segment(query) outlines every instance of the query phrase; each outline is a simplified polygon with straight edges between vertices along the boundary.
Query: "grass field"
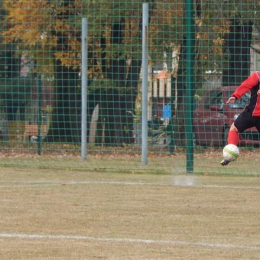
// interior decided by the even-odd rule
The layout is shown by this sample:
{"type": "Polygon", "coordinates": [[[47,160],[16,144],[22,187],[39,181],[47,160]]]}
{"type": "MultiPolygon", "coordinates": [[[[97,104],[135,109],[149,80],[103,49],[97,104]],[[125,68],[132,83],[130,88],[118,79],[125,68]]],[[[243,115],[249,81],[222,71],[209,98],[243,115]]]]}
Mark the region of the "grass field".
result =
{"type": "Polygon", "coordinates": [[[0,260],[61,259],[71,260],[88,259],[160,259],[207,260],[218,259],[260,259],[260,177],[248,176],[219,175],[155,174],[147,174],[83,171],[74,171],[43,169],[27,169],[4,167],[0,169],[0,190],[1,194],[0,213],[0,260]]]}
{"type": "MultiPolygon", "coordinates": [[[[187,167],[186,150],[181,148],[177,148],[174,154],[169,154],[168,149],[157,147],[159,148],[149,152],[146,166],[142,162],[142,158],[139,147],[118,147],[114,150],[110,147],[101,147],[99,151],[89,150],[86,160],[82,160],[81,156],[78,150],[73,152],[72,146],[63,145],[60,150],[58,145],[53,151],[43,151],[40,156],[34,151],[21,147],[21,149],[0,149],[0,168],[13,167],[43,169],[59,169],[84,171],[87,168],[89,172],[98,171],[106,171],[122,173],[144,173],[179,174],[183,174],[187,173],[187,167]]],[[[250,149],[240,148],[241,155],[236,162],[229,164],[227,168],[220,165],[222,159],[222,149],[218,148],[207,148],[200,147],[195,150],[193,162],[189,162],[193,169],[192,172],[196,174],[236,175],[239,176],[256,176],[260,177],[259,165],[260,159],[260,149],[250,149]]]]}

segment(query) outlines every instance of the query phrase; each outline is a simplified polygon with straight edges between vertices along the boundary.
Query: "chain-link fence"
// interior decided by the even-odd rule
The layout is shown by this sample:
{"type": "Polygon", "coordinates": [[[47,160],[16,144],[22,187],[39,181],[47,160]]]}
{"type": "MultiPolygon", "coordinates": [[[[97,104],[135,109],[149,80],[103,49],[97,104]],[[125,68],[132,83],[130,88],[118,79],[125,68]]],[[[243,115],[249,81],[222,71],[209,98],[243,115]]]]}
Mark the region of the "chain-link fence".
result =
{"type": "Polygon", "coordinates": [[[73,0],[63,1],[3,0],[0,4],[0,14],[2,22],[0,26],[0,153],[2,166],[58,167],[94,170],[111,169],[122,172],[154,171],[172,173],[217,173],[258,174],[259,148],[260,139],[257,129],[249,129],[239,135],[240,158],[226,167],[221,167],[222,150],[227,142],[229,127],[250,100],[250,94],[246,94],[233,105],[225,103],[238,86],[252,73],[259,70],[259,47],[260,1],[181,1],[177,0],[147,1],[101,1],[73,0]]]}

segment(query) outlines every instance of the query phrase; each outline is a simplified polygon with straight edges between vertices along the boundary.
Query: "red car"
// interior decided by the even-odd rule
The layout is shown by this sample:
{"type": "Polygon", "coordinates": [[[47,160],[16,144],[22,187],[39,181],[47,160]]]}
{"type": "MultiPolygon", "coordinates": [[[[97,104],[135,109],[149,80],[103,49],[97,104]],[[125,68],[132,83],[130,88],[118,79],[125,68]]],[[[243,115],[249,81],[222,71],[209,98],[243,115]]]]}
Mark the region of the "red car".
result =
{"type": "MultiPolygon", "coordinates": [[[[226,104],[226,102],[236,88],[235,86],[227,87],[221,87],[209,90],[202,97],[198,102],[198,104],[193,114],[194,118],[194,127],[195,143],[199,145],[214,146],[222,146],[226,145],[229,128],[232,123],[243,110],[245,106],[249,103],[250,93],[245,94],[242,98],[238,100],[233,104],[226,104]]],[[[239,145],[260,146],[260,137],[258,132],[256,128],[251,128],[242,133],[239,137],[239,145]]]]}

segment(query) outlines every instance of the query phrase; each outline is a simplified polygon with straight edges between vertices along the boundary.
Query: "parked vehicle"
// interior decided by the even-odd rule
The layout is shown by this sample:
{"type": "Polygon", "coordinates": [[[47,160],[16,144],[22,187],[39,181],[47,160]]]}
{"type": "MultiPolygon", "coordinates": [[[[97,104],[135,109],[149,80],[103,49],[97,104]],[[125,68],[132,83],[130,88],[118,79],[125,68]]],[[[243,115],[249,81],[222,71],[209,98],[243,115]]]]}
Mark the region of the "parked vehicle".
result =
{"type": "MultiPolygon", "coordinates": [[[[195,144],[209,146],[223,146],[226,144],[229,128],[232,123],[243,110],[245,106],[249,103],[250,93],[246,93],[242,98],[238,100],[233,104],[226,104],[226,102],[236,88],[236,86],[232,86],[230,87],[221,87],[209,90],[210,91],[205,92],[201,99],[199,101],[195,110],[193,114],[195,144]]],[[[260,146],[260,137],[258,132],[256,128],[250,128],[243,133],[239,135],[239,145],[243,145],[260,146]]]]}

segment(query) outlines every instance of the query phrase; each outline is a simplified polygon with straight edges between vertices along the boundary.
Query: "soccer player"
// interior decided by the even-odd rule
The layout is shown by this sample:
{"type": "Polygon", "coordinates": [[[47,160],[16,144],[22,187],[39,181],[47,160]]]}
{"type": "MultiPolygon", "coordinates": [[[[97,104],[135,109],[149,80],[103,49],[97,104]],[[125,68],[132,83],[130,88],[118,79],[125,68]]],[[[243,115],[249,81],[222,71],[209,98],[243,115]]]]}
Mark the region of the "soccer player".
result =
{"type": "MultiPolygon", "coordinates": [[[[242,83],[235,91],[227,101],[226,104],[233,104],[236,100],[241,98],[243,95],[249,91],[251,92],[251,96],[249,104],[245,107],[244,111],[240,114],[230,127],[228,137],[228,141],[227,139],[228,144],[233,144],[237,146],[239,142],[239,133],[243,132],[247,129],[252,127],[256,127],[259,133],[260,131],[260,95],[258,99],[258,95],[260,94],[260,87],[259,89],[260,81],[260,72],[255,72],[244,81],[242,83]]],[[[225,159],[221,161],[221,165],[224,166],[228,165],[231,161],[225,159]]]]}

